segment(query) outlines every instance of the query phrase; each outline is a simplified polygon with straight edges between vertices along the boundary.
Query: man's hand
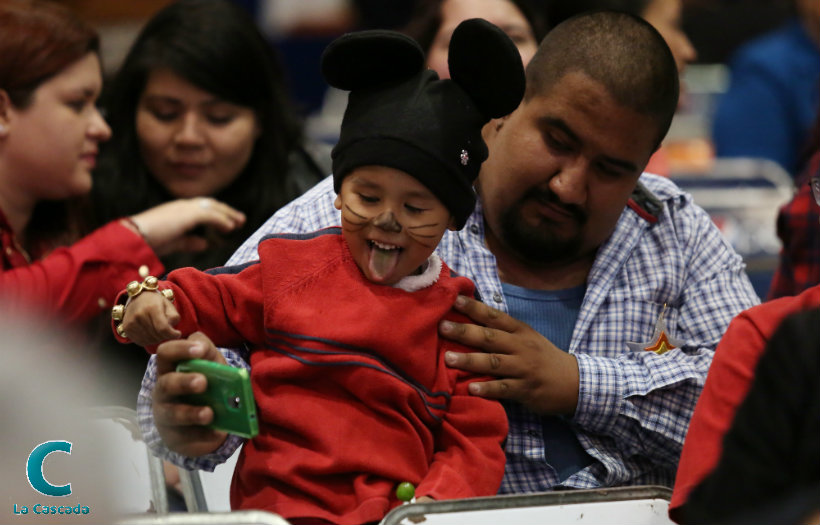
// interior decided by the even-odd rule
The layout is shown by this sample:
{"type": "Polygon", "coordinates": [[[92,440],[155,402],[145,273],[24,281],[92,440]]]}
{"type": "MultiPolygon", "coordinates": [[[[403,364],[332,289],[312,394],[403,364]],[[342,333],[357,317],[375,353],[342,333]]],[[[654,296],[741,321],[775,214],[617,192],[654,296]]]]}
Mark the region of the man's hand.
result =
{"type": "Polygon", "coordinates": [[[459,296],[455,303],[455,310],[466,315],[477,324],[466,324],[442,321],[440,325],[441,336],[484,351],[473,353],[463,353],[448,351],[444,356],[448,366],[483,375],[497,376],[496,380],[472,383],[469,387],[471,394],[489,398],[514,400],[526,406],[535,413],[572,415],[578,402],[579,375],[576,357],[561,350],[529,326],[496,309],[470,298],[459,296]]]}
{"type": "Polygon", "coordinates": [[[197,373],[180,373],[175,371],[177,362],[197,358],[226,364],[225,359],[208,337],[198,331],[186,339],[168,341],[158,346],[156,362],[158,378],[153,393],[153,413],[156,427],[166,446],[171,450],[189,457],[195,457],[214,452],[225,440],[228,434],[203,426],[212,422],[214,415],[211,407],[183,404],[177,396],[204,392],[207,387],[207,380],[204,375],[197,373]]]}

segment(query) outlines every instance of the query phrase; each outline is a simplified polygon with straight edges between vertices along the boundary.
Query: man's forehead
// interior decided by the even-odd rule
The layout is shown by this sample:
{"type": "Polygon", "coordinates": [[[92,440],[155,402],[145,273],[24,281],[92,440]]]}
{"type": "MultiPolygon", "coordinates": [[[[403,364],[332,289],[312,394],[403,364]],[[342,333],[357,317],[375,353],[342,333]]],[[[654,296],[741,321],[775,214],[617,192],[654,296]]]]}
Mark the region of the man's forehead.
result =
{"type": "Polygon", "coordinates": [[[655,149],[656,124],[652,117],[638,112],[616,102],[598,82],[588,79],[592,84],[573,82],[557,84],[541,95],[530,99],[527,110],[537,129],[543,132],[551,131],[560,133],[563,139],[571,141],[578,146],[598,151],[600,156],[626,169],[639,169],[655,149]]]}

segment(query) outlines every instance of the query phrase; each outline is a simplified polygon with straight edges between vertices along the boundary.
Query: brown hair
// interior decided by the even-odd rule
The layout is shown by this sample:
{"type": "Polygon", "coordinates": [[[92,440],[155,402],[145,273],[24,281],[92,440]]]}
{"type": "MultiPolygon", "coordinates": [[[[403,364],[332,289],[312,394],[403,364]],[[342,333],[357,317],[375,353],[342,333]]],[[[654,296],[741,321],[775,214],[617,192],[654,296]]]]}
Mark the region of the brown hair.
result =
{"type": "MultiPolygon", "coordinates": [[[[7,93],[12,104],[19,109],[25,109],[32,101],[35,90],[42,84],[91,52],[99,52],[99,38],[95,30],[81,20],[69,9],[61,5],[43,0],[0,0],[0,89],[7,93]]],[[[36,205],[24,235],[26,249],[37,259],[52,247],[68,243],[76,236],[77,224],[65,201],[41,201],[36,205]]]]}
{"type": "Polygon", "coordinates": [[[99,52],[99,38],[95,30],[81,20],[67,7],[45,0],[3,0],[0,4],[0,88],[7,92],[12,103],[19,108],[24,108],[30,103],[32,94],[41,84],[90,52],[99,52]]]}

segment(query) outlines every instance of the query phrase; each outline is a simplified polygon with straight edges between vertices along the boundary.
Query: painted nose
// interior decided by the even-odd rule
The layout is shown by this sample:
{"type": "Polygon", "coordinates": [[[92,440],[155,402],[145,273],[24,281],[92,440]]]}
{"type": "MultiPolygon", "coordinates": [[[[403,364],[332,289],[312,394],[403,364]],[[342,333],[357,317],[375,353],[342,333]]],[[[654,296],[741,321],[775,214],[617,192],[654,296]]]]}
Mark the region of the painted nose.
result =
{"type": "Polygon", "coordinates": [[[401,232],[402,228],[391,211],[385,211],[373,219],[373,225],[387,232],[396,233],[401,232]]]}

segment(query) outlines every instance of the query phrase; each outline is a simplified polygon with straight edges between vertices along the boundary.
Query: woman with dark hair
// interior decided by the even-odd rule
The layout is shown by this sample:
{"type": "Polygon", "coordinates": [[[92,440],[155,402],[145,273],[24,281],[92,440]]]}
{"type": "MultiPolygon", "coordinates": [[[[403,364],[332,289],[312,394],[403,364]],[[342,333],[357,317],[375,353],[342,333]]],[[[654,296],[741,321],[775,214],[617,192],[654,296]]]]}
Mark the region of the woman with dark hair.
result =
{"type": "Polygon", "coordinates": [[[483,18],[496,25],[508,35],[518,48],[525,66],[534,54],[541,40],[547,32],[547,22],[538,7],[529,0],[420,0],[404,31],[418,42],[426,54],[428,67],[435,70],[441,78],[450,78],[447,63],[447,50],[452,33],[459,23],[468,18],[483,18]]]}
{"type": "Polygon", "coordinates": [[[227,231],[241,225],[245,218],[235,210],[210,198],[206,209],[195,199],[180,200],[142,212],[138,209],[118,213],[99,228],[80,240],[78,216],[71,212],[67,203],[90,192],[99,144],[110,138],[111,131],[94,105],[102,87],[97,34],[65,8],[53,3],[34,0],[7,0],[0,3],[0,249],[0,298],[9,304],[64,321],[84,322],[109,309],[119,289],[127,282],[150,272],[163,272],[163,267],[157,257],[177,249],[196,248],[197,241],[185,233],[201,224],[227,231]]]}
{"type": "MultiPolygon", "coordinates": [[[[459,23],[470,18],[482,18],[497,26],[507,34],[519,50],[524,66],[528,63],[548,29],[547,23],[536,3],[529,0],[418,0],[406,25],[400,30],[417,41],[425,54],[427,67],[436,71],[440,78],[450,78],[447,60],[450,37],[459,23]]],[[[323,105],[319,112],[311,117],[310,128],[314,136],[328,143],[335,143],[342,119],[342,114],[346,105],[347,92],[331,87],[326,91],[323,105]]]]}
{"type": "Polygon", "coordinates": [[[104,104],[114,137],[102,151],[101,167],[95,173],[94,204],[97,222],[177,198],[212,196],[240,210],[248,217],[243,227],[224,236],[208,232],[209,250],[194,254],[177,254],[162,260],[170,268],[193,266],[203,269],[223,264],[241,242],[278,209],[328,174],[329,168],[323,170],[304,147],[301,129],[286,94],[284,74],[274,51],[242,8],[223,0],[181,0],[159,11],[142,29],[105,96],[104,104]]]}

